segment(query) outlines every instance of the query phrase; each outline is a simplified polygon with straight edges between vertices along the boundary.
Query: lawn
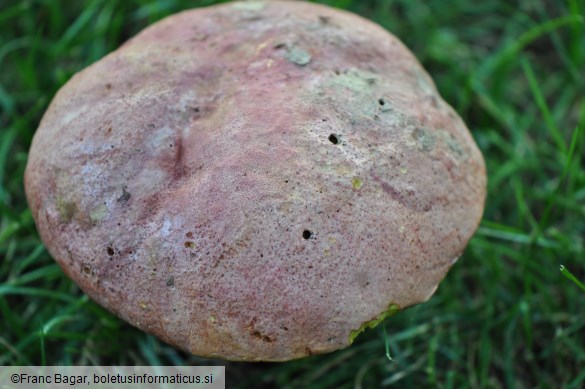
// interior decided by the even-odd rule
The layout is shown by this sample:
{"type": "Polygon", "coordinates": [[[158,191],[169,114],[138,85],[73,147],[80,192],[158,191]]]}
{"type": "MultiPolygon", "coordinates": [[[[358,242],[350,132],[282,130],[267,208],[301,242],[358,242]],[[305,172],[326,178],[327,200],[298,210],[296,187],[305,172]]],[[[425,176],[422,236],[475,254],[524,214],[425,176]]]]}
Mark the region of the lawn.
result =
{"type": "Polygon", "coordinates": [[[585,292],[577,283],[585,281],[585,4],[580,0],[487,0],[483,1],[335,0],[320,2],[351,10],[382,25],[401,39],[415,54],[434,79],[442,95],[464,119],[484,155],[488,172],[488,196],[483,220],[473,240],[429,302],[401,312],[361,335],[351,347],[337,352],[284,363],[240,363],[201,359],[174,349],[127,324],[91,301],[56,265],[40,241],[24,196],[23,174],[32,137],[53,95],[72,75],[107,54],[149,24],[180,10],[216,3],[212,1],[1,0],[0,15],[0,365],[61,364],[111,365],[226,364],[228,387],[401,388],[441,387],[450,388],[585,388],[585,292]]]}

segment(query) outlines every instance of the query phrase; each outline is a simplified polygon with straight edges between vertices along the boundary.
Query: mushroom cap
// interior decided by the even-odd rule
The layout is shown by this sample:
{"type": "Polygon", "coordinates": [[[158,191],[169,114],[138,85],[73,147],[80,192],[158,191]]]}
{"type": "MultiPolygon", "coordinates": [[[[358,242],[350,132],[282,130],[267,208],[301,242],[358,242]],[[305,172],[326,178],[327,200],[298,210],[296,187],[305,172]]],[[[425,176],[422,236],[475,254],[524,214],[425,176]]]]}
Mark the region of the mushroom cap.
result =
{"type": "Polygon", "coordinates": [[[482,215],[486,186],[485,164],[463,121],[439,95],[432,81],[412,54],[399,40],[377,25],[351,13],[304,2],[269,1],[232,3],[182,12],[151,25],[114,52],[74,76],[54,97],[33,139],[25,177],[26,193],[42,240],[61,267],[92,299],[133,325],[195,355],[236,360],[287,360],[347,347],[359,332],[398,310],[429,299],[474,232],[482,215]]]}

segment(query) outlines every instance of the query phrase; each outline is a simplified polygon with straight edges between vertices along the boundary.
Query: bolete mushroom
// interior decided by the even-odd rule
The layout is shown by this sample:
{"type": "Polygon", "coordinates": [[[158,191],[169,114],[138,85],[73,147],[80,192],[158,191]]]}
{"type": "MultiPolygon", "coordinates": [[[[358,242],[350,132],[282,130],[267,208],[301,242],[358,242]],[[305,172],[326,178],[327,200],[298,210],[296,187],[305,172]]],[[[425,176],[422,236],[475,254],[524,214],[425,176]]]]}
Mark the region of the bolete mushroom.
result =
{"type": "Polygon", "coordinates": [[[466,245],[482,216],[486,182],[484,161],[464,123],[438,93],[431,79],[404,45],[381,27],[350,13],[301,1],[238,2],[181,12],[148,27],[111,54],[77,74],[56,94],[33,139],[25,180],[27,196],[42,240],[61,267],[91,298],[131,324],[175,346],[201,356],[238,360],[282,361],[347,347],[360,332],[398,310],[428,300],[466,245]]]}

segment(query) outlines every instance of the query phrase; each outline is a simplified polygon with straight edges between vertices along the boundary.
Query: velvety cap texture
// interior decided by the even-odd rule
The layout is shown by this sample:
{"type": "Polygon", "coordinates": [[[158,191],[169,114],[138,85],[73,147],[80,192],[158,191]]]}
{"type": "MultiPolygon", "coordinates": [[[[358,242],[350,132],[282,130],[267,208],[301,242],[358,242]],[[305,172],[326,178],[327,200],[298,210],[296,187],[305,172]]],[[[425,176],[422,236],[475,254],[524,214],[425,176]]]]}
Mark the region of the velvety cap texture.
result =
{"type": "Polygon", "coordinates": [[[26,193],[42,240],[61,267],[91,298],[131,324],[195,355],[233,360],[283,361],[347,347],[358,334],[396,311],[427,300],[470,240],[482,215],[486,187],[485,162],[464,123],[438,93],[432,80],[405,46],[382,27],[353,14],[306,2],[238,2],[181,12],[148,27],[117,50],[74,76],[55,96],[34,137],[25,176],[26,193]]]}

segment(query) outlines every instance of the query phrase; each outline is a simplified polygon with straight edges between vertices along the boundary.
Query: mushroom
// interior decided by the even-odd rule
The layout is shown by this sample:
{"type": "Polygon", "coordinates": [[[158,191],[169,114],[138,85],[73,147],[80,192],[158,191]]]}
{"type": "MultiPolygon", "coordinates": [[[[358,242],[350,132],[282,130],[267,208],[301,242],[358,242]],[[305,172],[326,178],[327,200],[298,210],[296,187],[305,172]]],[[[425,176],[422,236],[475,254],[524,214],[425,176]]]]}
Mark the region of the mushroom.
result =
{"type": "Polygon", "coordinates": [[[358,16],[321,5],[299,2],[272,1],[268,2],[236,2],[178,13],[150,26],[108,56],[75,75],[54,97],[33,139],[25,179],[27,197],[42,240],[61,267],[91,298],[129,323],[175,346],[200,356],[236,360],[284,361],[347,347],[360,332],[401,309],[426,301],[466,246],[482,217],[486,180],[483,158],[462,120],[439,95],[431,79],[407,48],[386,30],[358,16]]]}

